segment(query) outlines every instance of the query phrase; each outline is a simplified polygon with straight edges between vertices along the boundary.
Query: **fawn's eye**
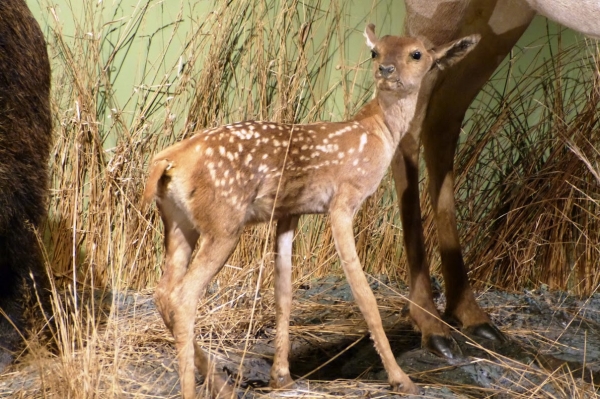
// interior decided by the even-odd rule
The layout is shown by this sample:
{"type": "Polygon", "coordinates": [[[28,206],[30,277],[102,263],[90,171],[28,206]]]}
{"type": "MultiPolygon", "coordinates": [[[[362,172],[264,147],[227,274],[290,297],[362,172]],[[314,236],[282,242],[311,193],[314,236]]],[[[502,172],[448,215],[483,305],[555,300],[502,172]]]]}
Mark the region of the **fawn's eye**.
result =
{"type": "Polygon", "coordinates": [[[378,55],[378,53],[374,50],[372,50],[371,53],[372,58],[376,58],[378,55]]]}
{"type": "Polygon", "coordinates": [[[415,60],[419,60],[421,57],[422,56],[421,52],[417,50],[412,53],[411,54],[411,58],[413,58],[415,60]]]}

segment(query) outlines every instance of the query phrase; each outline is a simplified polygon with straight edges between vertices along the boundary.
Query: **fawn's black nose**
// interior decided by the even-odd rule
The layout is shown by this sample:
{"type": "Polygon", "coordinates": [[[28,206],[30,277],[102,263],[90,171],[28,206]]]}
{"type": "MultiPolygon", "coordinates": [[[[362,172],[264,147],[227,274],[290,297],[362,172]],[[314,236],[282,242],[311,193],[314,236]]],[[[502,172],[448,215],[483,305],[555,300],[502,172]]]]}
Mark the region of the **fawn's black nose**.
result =
{"type": "Polygon", "coordinates": [[[384,78],[389,76],[390,75],[395,71],[395,67],[392,65],[379,65],[379,70],[381,74],[384,78]]]}

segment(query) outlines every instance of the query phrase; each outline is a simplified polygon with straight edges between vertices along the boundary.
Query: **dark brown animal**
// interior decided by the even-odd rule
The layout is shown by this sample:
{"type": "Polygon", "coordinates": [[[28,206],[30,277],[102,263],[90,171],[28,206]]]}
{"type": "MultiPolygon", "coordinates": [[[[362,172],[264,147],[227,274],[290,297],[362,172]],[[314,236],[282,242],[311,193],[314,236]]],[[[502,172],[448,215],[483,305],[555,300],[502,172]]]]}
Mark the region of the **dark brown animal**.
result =
{"type": "Polygon", "coordinates": [[[422,334],[423,345],[432,351],[448,358],[460,357],[451,338],[449,328],[442,321],[434,304],[430,284],[429,265],[426,258],[419,202],[419,147],[422,140],[429,179],[429,190],[437,228],[447,303],[444,317],[454,321],[471,335],[502,341],[505,337],[476,302],[467,275],[467,268],[463,260],[456,221],[454,194],[453,160],[463,118],[471,102],[499,64],[505,57],[538,12],[592,37],[600,37],[600,2],[593,0],[407,0],[406,34],[423,39],[427,46],[434,46],[471,34],[481,34],[481,41],[472,54],[455,68],[430,74],[423,83],[414,120],[409,131],[400,144],[392,165],[401,211],[404,238],[410,271],[410,315],[422,334]]]}
{"type": "Polygon", "coordinates": [[[39,245],[34,230],[40,226],[46,215],[46,200],[48,180],[47,166],[51,141],[51,117],[49,100],[50,88],[50,68],[45,41],[40,28],[27,6],[24,0],[1,0],[0,5],[0,310],[0,370],[11,362],[28,327],[28,318],[41,318],[34,286],[41,301],[47,303],[46,276],[39,245]]]}
{"type": "Polygon", "coordinates": [[[294,125],[265,122],[245,122],[203,131],[160,152],[153,159],[144,195],[146,203],[155,199],[165,228],[166,259],[163,276],[156,290],[156,303],[166,325],[175,338],[183,398],[195,398],[195,367],[206,377],[214,396],[229,396],[233,393],[223,377],[214,372],[214,365],[194,341],[194,320],[198,302],[210,281],[221,269],[236,246],[245,224],[277,220],[275,272],[276,327],[275,354],[270,383],[275,388],[285,388],[293,383],[289,370],[288,356],[290,344],[288,331],[292,293],[291,270],[292,242],[298,218],[305,213],[329,213],[336,247],[355,299],[364,317],[393,389],[407,393],[415,393],[419,390],[397,364],[383,329],[377,305],[356,253],[352,224],[354,215],[364,200],[375,191],[386,171],[400,141],[406,132],[413,116],[422,79],[432,70],[452,65],[465,56],[478,41],[478,36],[470,36],[433,49],[412,38],[388,36],[378,39],[371,24],[364,33],[371,48],[377,89],[376,97],[347,122],[294,125]],[[192,254],[198,242],[199,247],[193,259],[192,254]]]}

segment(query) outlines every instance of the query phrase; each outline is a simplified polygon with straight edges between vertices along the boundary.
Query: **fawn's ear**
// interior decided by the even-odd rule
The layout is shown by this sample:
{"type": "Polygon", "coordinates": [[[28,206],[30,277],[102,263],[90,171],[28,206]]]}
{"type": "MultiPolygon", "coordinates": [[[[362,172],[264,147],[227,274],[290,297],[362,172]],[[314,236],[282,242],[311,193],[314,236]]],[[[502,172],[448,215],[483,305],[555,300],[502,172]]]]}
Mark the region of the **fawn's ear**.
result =
{"type": "Polygon", "coordinates": [[[431,69],[437,68],[437,69],[442,70],[455,64],[466,56],[471,51],[475,48],[480,39],[480,35],[474,34],[431,49],[430,52],[433,57],[434,61],[431,69]]]}
{"type": "Polygon", "coordinates": [[[378,40],[376,35],[375,32],[375,25],[373,24],[368,24],[366,28],[365,27],[364,35],[366,39],[366,43],[369,48],[373,49],[378,40]]]}

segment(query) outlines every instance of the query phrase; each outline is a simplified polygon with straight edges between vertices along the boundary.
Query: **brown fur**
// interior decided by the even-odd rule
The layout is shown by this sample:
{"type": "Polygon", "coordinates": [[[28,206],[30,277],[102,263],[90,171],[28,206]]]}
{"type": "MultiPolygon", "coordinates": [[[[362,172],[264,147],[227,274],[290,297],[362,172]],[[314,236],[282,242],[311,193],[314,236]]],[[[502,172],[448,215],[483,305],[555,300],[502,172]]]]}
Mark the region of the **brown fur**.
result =
{"type": "Polygon", "coordinates": [[[291,259],[292,241],[299,216],[308,213],[329,213],[335,244],[355,299],[366,321],[393,390],[414,394],[419,390],[397,364],[385,335],[375,299],[364,274],[356,253],[352,225],[353,216],[364,200],[377,188],[413,116],[422,79],[435,65],[449,66],[467,54],[478,41],[476,35],[430,50],[416,39],[388,36],[377,39],[371,24],[365,33],[374,54],[374,73],[377,83],[377,96],[348,122],[291,125],[263,122],[245,122],[206,130],[160,152],[153,159],[144,195],[145,202],[155,197],[165,228],[166,259],[163,276],[155,292],[157,306],[168,328],[175,338],[183,398],[195,398],[195,367],[207,378],[213,396],[229,396],[233,394],[224,377],[214,372],[214,365],[194,342],[193,326],[198,300],[215,274],[221,269],[235,247],[245,224],[277,220],[275,275],[275,289],[277,328],[275,343],[276,348],[270,383],[273,387],[284,388],[293,384],[289,371],[289,318],[291,303],[291,259]],[[191,258],[197,244],[196,254],[191,258]]]}
{"type": "Polygon", "coordinates": [[[8,364],[30,326],[28,318],[42,319],[36,297],[47,303],[46,278],[40,250],[34,230],[39,228],[46,215],[46,200],[48,179],[47,168],[51,136],[51,120],[49,99],[50,81],[50,69],[46,46],[41,30],[23,0],[1,0],[0,5],[0,308],[9,317],[0,316],[0,370],[8,364]],[[37,293],[32,290],[35,285],[37,293]]]}

